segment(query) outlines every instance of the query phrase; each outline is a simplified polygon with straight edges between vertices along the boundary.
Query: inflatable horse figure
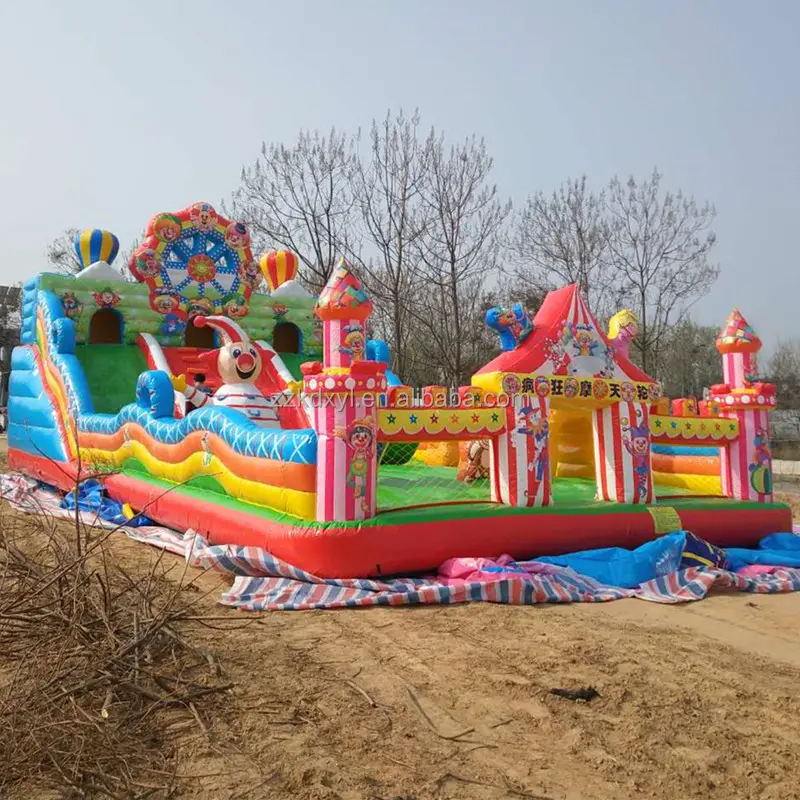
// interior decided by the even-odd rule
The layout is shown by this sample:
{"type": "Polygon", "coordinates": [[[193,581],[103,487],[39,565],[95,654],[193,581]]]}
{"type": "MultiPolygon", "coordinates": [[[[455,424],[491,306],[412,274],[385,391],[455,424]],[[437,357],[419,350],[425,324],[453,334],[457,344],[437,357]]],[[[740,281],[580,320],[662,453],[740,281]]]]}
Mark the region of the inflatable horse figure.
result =
{"type": "Polygon", "coordinates": [[[233,409],[242,413],[249,419],[264,428],[281,428],[275,404],[275,396],[266,397],[255,384],[262,370],[264,358],[271,359],[274,355],[255,346],[239,325],[230,319],[222,316],[198,316],[193,319],[193,324],[198,327],[210,326],[220,332],[224,342],[217,355],[217,370],[223,383],[211,397],[192,386],[186,386],[185,375],[173,379],[174,387],[185,396],[186,400],[198,409],[209,403],[233,409]]]}

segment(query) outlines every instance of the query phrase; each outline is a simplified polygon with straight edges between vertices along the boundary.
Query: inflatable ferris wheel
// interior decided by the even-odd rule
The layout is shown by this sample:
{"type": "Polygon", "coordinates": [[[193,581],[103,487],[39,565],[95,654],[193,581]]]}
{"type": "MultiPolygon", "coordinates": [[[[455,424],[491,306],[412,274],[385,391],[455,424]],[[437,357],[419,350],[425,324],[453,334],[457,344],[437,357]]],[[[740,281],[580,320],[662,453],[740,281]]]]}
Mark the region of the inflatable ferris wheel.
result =
{"type": "Polygon", "coordinates": [[[132,254],[129,268],[138,281],[146,283],[150,289],[150,305],[155,311],[185,322],[195,315],[224,314],[230,317],[241,317],[247,314],[250,295],[262,278],[260,269],[253,259],[248,231],[241,222],[233,222],[219,215],[209,203],[199,202],[178,213],[159,213],[148,223],[143,244],[132,254]]]}

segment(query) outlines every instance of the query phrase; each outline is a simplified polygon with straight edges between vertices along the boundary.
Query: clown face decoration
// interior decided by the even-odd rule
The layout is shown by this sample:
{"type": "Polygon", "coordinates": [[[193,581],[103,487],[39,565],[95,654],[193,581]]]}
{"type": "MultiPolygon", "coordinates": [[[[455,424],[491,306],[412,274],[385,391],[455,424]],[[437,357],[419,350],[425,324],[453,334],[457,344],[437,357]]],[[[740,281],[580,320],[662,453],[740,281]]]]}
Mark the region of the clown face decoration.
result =
{"type": "Polygon", "coordinates": [[[224,345],[220,350],[217,363],[218,371],[221,378],[226,383],[255,382],[258,378],[262,369],[262,363],[261,356],[254,346],[248,342],[236,342],[224,345]]]}
{"type": "Polygon", "coordinates": [[[212,397],[192,386],[184,386],[183,393],[188,402],[197,410],[209,405],[227,407],[242,415],[251,422],[263,428],[281,428],[277,402],[282,395],[280,391],[266,396],[256,384],[263,370],[265,361],[269,361],[275,354],[257,348],[237,322],[229,318],[220,316],[196,316],[190,323],[198,327],[209,326],[217,330],[224,342],[216,355],[216,370],[221,384],[212,397]]]}

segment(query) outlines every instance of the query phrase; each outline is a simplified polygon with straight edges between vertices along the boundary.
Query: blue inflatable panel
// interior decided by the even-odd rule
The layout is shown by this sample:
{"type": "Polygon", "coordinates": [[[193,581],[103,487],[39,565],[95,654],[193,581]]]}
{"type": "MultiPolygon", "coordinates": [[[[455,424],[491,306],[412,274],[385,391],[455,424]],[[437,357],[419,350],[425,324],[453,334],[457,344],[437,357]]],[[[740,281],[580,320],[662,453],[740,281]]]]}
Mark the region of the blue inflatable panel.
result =
{"type": "Polygon", "coordinates": [[[391,370],[387,369],[385,374],[386,376],[388,386],[400,386],[404,384],[402,382],[391,370]]]}
{"type": "Polygon", "coordinates": [[[63,463],[69,460],[59,433],[57,413],[46,393],[35,359],[34,352],[27,347],[19,347],[14,349],[12,356],[12,372],[9,387],[8,414],[8,447],[63,463]]]}
{"type": "Polygon", "coordinates": [[[51,361],[59,372],[66,388],[68,400],[73,414],[94,413],[94,407],[85,373],[75,353],[75,334],[74,323],[64,315],[62,301],[51,291],[41,291],[37,294],[39,307],[42,309],[45,322],[48,347],[51,361]]]}
{"type": "Polygon", "coordinates": [[[378,361],[387,364],[386,376],[388,386],[396,386],[403,385],[401,380],[387,367],[390,362],[390,353],[388,345],[384,340],[368,340],[366,347],[367,360],[378,361]]]}
{"type": "Polygon", "coordinates": [[[37,276],[27,281],[23,286],[21,301],[21,344],[34,344],[36,339],[36,311],[37,307],[40,276],[37,276]]]}
{"type": "Polygon", "coordinates": [[[204,407],[181,419],[172,418],[173,386],[164,372],[148,371],[140,374],[136,392],[137,402],[123,407],[117,415],[91,413],[78,415],[78,430],[111,435],[128,422],[138,423],[156,441],[167,444],[177,444],[194,431],[208,431],[217,435],[235,451],[243,455],[304,464],[315,464],[317,456],[317,436],[315,430],[264,430],[238,411],[222,407],[204,407]]]}
{"type": "Polygon", "coordinates": [[[718,457],[719,453],[719,446],[685,446],[673,445],[653,444],[651,449],[654,454],[684,456],[718,457]]]}

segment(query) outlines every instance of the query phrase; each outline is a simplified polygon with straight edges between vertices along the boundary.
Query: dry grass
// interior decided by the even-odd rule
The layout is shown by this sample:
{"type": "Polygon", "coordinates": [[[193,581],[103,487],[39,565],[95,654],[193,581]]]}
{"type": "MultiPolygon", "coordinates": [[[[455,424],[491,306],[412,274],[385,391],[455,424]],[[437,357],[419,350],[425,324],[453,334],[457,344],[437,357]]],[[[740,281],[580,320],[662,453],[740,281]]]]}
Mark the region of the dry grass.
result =
{"type": "Polygon", "coordinates": [[[793,520],[795,524],[800,524],[800,495],[794,494],[779,494],[776,494],[776,501],[788,503],[792,510],[793,520]]]}
{"type": "MultiPolygon", "coordinates": [[[[800,710],[795,689],[800,673],[800,637],[796,624],[800,594],[770,597],[724,593],[685,608],[664,607],[633,600],[562,607],[514,608],[488,605],[243,616],[218,606],[220,576],[195,572],[187,582],[182,561],[110,533],[18,514],[2,506],[0,526],[0,799],[102,797],[204,800],[371,800],[386,799],[489,800],[513,797],[570,798],[769,800],[800,797],[796,785],[800,710]],[[552,688],[595,686],[599,696],[587,703],[553,696],[552,688]],[[225,653],[224,670],[207,652],[225,653]]],[[[800,519],[800,498],[784,497],[800,519]]]]}
{"type": "Polygon", "coordinates": [[[0,796],[40,797],[44,791],[60,790],[59,797],[170,797],[176,785],[172,745],[176,732],[185,728],[204,737],[210,733],[205,715],[221,707],[232,685],[224,680],[217,659],[189,643],[183,633],[200,595],[173,560],[155,559],[150,568],[131,575],[109,552],[109,532],[39,516],[20,516],[5,509],[0,522],[0,796]]]}

